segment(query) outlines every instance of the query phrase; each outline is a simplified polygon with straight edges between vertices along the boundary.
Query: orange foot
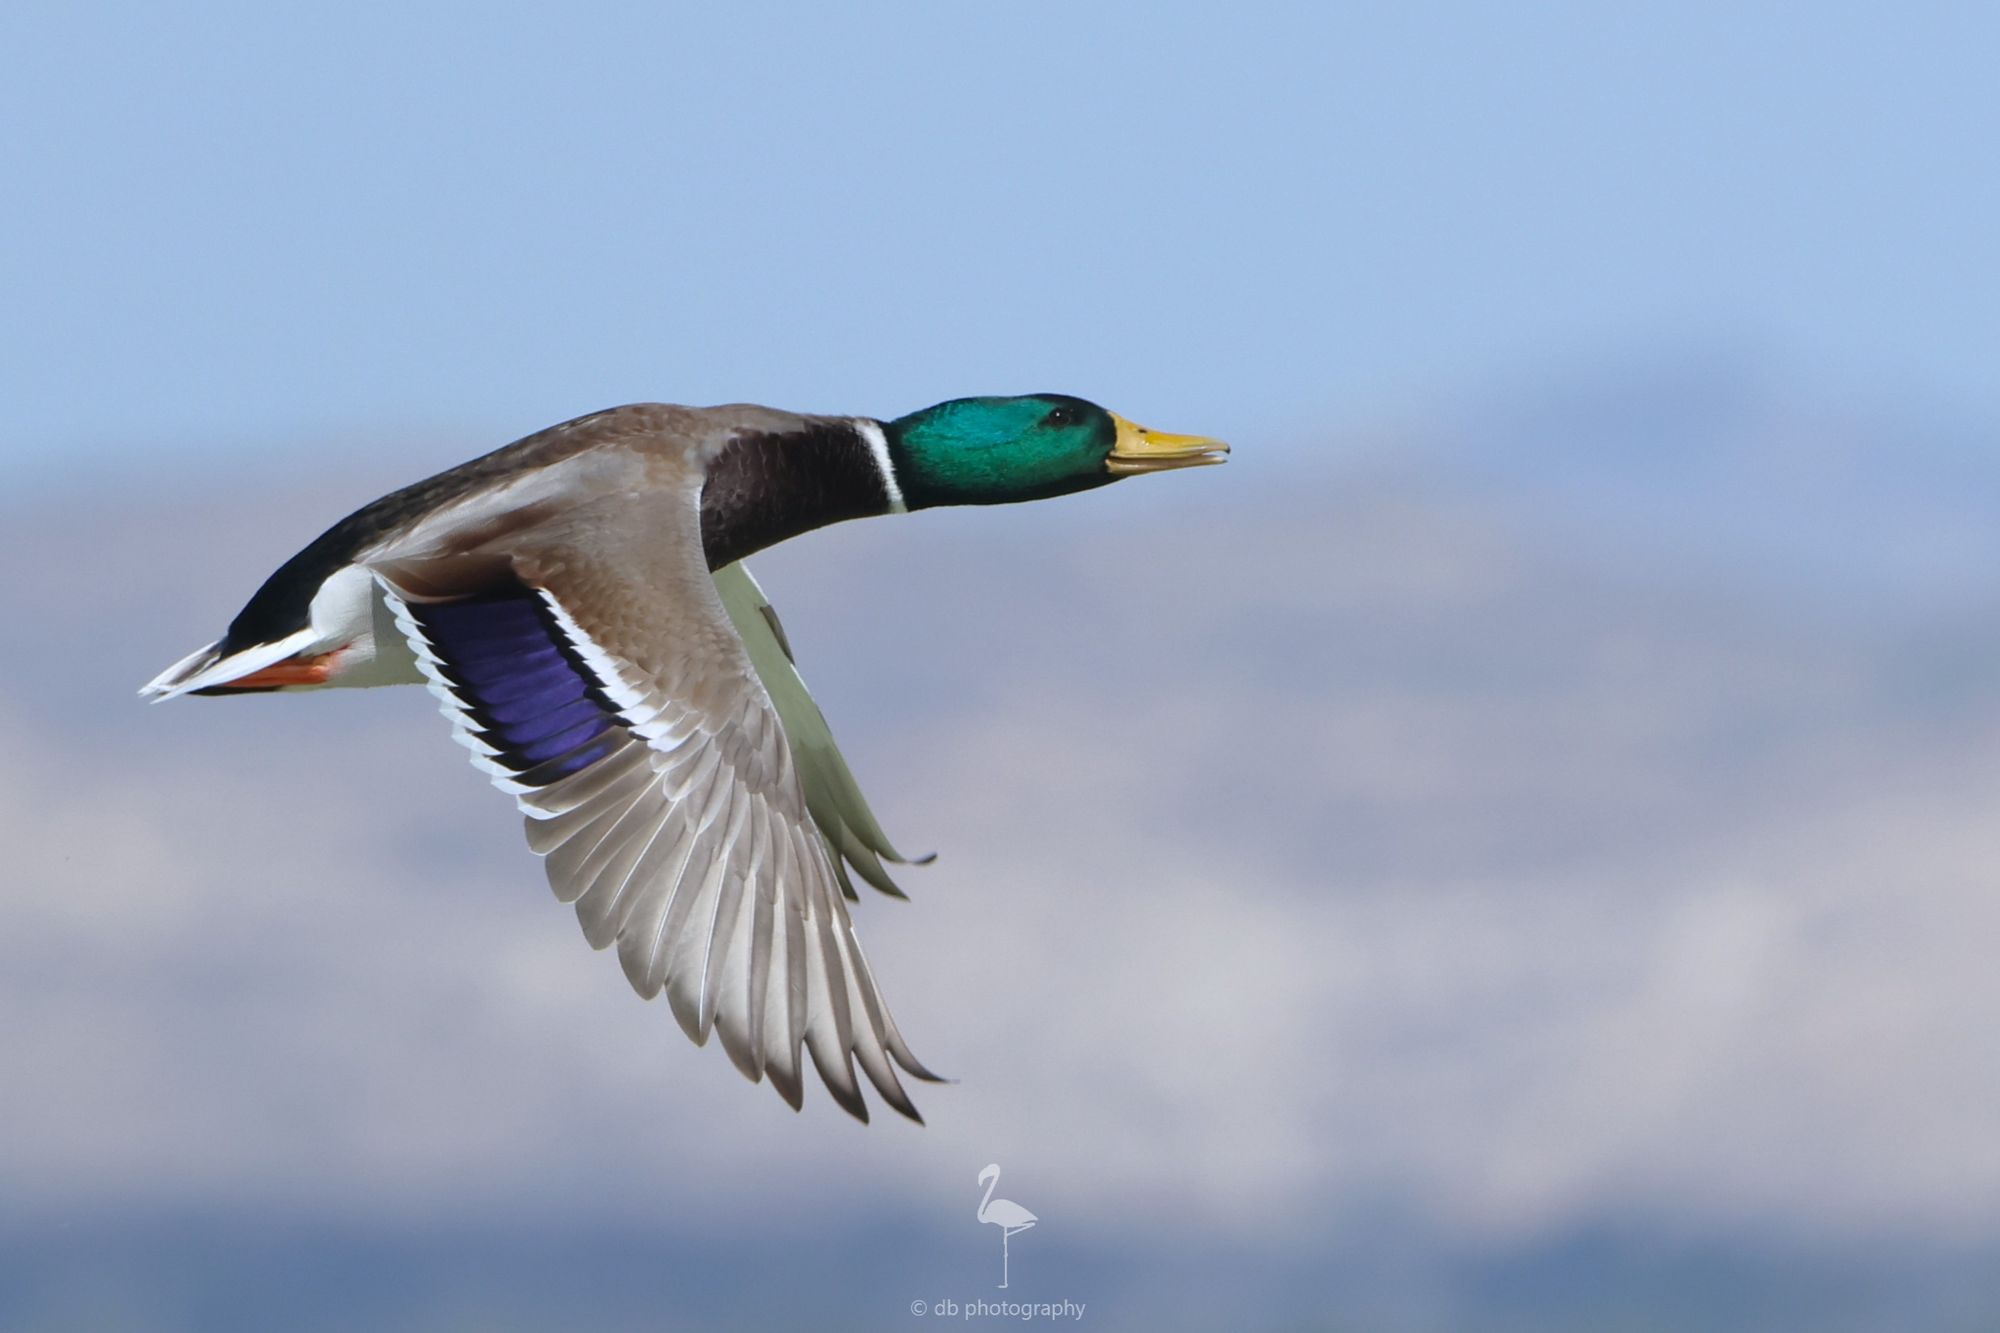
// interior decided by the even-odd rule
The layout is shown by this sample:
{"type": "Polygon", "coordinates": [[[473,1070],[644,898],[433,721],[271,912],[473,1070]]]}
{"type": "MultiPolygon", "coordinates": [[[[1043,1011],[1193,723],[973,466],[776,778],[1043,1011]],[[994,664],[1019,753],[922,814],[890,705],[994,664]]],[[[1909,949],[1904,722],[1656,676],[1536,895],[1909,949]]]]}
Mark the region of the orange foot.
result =
{"type": "Polygon", "coordinates": [[[336,654],[330,652],[311,656],[295,656],[226,683],[227,688],[250,689],[325,684],[331,673],[331,663],[336,654]]]}

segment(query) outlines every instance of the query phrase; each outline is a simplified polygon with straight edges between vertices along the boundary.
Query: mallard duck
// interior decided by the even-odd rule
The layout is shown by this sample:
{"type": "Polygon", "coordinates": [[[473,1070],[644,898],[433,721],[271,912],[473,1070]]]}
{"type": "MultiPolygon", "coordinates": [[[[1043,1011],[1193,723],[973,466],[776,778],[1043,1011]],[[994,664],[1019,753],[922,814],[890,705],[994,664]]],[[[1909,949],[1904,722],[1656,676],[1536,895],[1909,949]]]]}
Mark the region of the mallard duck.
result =
{"type": "Polygon", "coordinates": [[[515,799],[558,899],[573,904],[590,945],[616,948],[630,984],[647,999],[665,989],[672,1014],[698,1046],[714,1030],[731,1061],[753,1083],[765,1077],[795,1110],[803,1103],[802,1045],[837,1104],[866,1121],[855,1061],[888,1105],[921,1122],[895,1071],[935,1081],[898,1032],[858,942],[845,902],[858,899],[849,872],[900,898],[885,862],[905,864],[866,803],[797,670],[777,617],[741,560],[762,548],[832,522],[938,506],[1034,500],[1089,489],[1127,476],[1222,462],[1228,448],[1212,439],[1154,433],[1080,398],[1046,395],[955,399],[894,420],[795,414],[756,406],[629,405],[572,419],[375,501],[338,522],[270,575],[219,640],[177,662],[139,691],[149,699],[423,682],[479,768],[515,799]]]}

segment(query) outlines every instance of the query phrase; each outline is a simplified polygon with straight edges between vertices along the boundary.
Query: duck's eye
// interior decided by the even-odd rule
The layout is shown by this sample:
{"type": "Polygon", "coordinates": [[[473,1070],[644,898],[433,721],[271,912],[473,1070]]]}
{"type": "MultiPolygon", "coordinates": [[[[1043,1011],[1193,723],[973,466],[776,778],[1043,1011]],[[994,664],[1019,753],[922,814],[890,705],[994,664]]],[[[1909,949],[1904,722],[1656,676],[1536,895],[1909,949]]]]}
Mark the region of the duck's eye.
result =
{"type": "Polygon", "coordinates": [[[1051,427],[1060,427],[1076,424],[1079,419],[1076,409],[1067,405],[1059,405],[1051,410],[1044,418],[1043,425],[1051,427]]]}

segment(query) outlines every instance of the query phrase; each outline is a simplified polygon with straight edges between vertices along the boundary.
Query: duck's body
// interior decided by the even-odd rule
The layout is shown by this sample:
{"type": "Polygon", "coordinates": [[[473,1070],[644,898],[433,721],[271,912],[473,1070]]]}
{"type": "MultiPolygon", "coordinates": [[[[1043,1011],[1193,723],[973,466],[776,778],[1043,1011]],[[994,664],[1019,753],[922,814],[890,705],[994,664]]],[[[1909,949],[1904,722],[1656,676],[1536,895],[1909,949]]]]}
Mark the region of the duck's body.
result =
{"type": "Polygon", "coordinates": [[[272,574],[230,625],[225,637],[170,669],[143,691],[164,698],[180,692],[236,693],[247,689],[421,683],[414,656],[386,618],[383,589],[372,569],[383,561],[495,544],[607,492],[654,493],[691,479],[700,493],[700,533],[710,569],[813,526],[903,508],[899,491],[871,445],[882,425],[866,419],[812,418],[749,405],[699,409],[635,404],[568,421],[379,499],[337,523],[272,574]],[[244,679],[239,667],[279,651],[286,668],[254,682],[244,679]]]}
{"type": "Polygon", "coordinates": [[[963,399],[895,422],[792,414],[759,407],[628,406],[573,420],[382,498],[338,523],[272,574],[219,640],[171,667],[141,691],[149,698],[427,682],[477,764],[516,797],[558,897],[572,902],[594,947],[616,944],[629,979],[648,998],[665,988],[677,1019],[698,1044],[714,1029],[737,1067],[800,1105],[802,1046],[841,1105],[865,1120],[853,1059],[889,1104],[916,1119],[893,1066],[927,1079],[884,1007],[847,915],[848,868],[894,893],[881,859],[900,860],[869,811],[795,669],[775,616],[739,560],[758,549],[826,523],[942,503],[985,503],[1060,494],[1140,471],[1221,459],[1213,441],[1153,435],[1077,399],[963,399]]]}

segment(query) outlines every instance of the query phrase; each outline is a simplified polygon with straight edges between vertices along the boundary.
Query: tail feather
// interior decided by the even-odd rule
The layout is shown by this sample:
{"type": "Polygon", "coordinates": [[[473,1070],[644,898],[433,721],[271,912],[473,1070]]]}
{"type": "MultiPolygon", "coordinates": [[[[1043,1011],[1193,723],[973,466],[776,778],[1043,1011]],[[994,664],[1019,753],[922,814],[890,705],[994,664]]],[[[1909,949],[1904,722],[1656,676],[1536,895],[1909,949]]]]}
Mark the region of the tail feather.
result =
{"type": "Polygon", "coordinates": [[[314,631],[308,627],[275,642],[255,645],[223,656],[221,640],[206,646],[180,660],[140,688],[139,694],[152,702],[162,702],[186,693],[224,684],[280,662],[312,646],[317,638],[314,631]]]}

